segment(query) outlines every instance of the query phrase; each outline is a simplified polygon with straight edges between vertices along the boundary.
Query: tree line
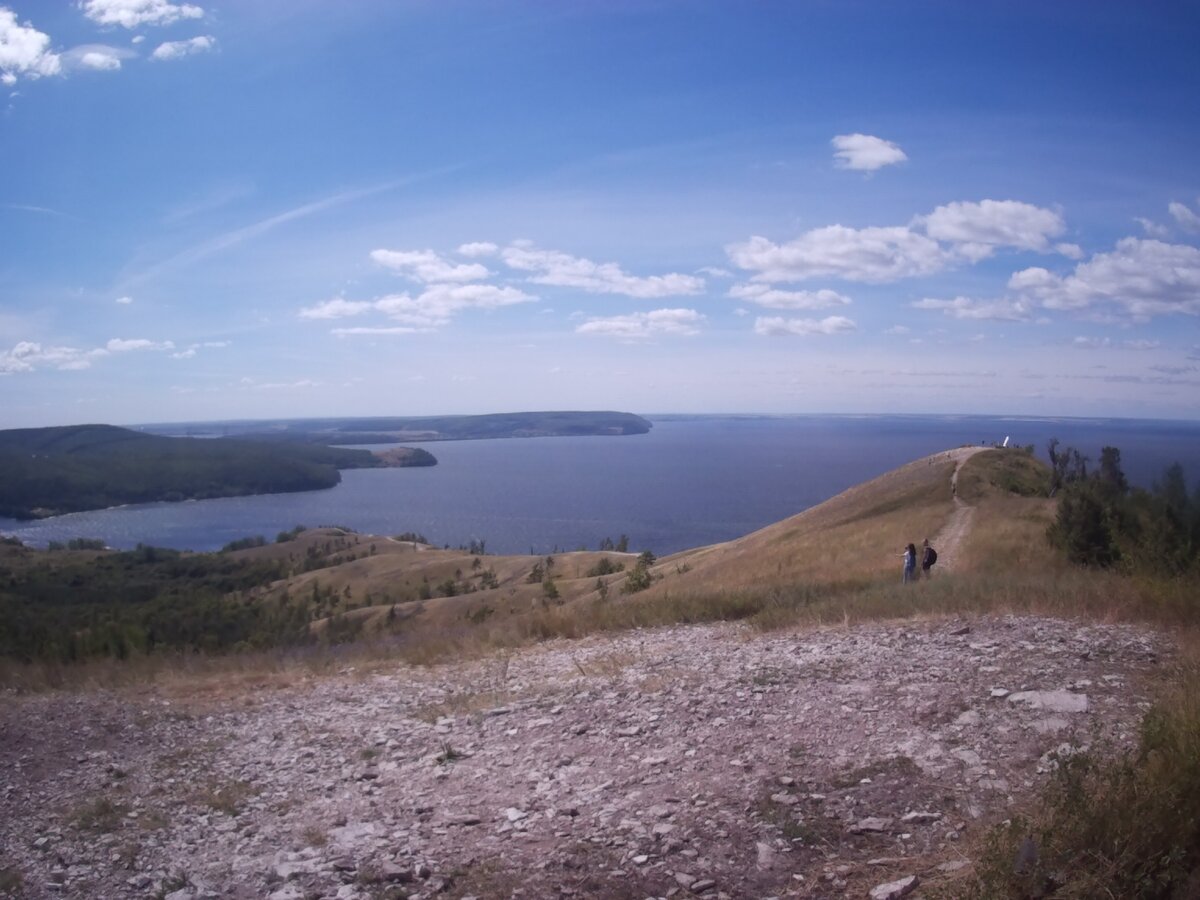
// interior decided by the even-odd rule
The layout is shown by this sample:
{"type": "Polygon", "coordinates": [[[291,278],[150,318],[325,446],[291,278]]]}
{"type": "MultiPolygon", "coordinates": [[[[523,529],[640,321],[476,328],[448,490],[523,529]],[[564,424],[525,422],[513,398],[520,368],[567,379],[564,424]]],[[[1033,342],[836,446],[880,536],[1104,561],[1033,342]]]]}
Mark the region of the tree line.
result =
{"type": "Polygon", "coordinates": [[[1120,451],[1115,447],[1103,447],[1097,466],[1089,467],[1090,460],[1074,448],[1061,448],[1055,439],[1047,446],[1051,469],[1050,495],[1059,497],[1056,519],[1049,529],[1049,538],[1073,562],[1085,566],[1169,576],[1200,573],[1200,490],[1189,494],[1183,467],[1178,463],[1169,466],[1149,490],[1131,487],[1122,469],[1120,451]]]}

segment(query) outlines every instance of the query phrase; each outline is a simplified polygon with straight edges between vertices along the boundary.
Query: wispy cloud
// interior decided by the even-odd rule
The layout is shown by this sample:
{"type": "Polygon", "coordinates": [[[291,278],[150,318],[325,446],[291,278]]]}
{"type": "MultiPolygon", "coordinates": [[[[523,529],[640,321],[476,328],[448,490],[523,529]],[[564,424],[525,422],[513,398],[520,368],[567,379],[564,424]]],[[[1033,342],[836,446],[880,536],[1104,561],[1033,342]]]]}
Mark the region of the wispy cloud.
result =
{"type": "Polygon", "coordinates": [[[126,278],[121,285],[125,289],[142,284],[170,271],[189,266],[220,252],[260,237],[283,225],[306,218],[336,207],[403,187],[451,170],[447,167],[359,189],[340,192],[285,211],[237,229],[223,233],[173,255],[126,278]]]}
{"type": "Polygon", "coordinates": [[[449,282],[469,282],[482,280],[492,275],[485,266],[477,263],[467,264],[457,264],[447,261],[432,250],[403,251],[378,249],[371,252],[370,256],[373,261],[386,268],[419,281],[428,283],[449,282]]]}
{"type": "Polygon", "coordinates": [[[781,290],[764,284],[736,284],[729,290],[728,295],[734,298],[744,300],[766,308],[798,310],[815,310],[850,304],[852,299],[832,290],[802,291],[781,290]]]}
{"type": "Polygon", "coordinates": [[[852,170],[872,172],[889,165],[893,165],[907,161],[908,157],[900,147],[894,143],[878,137],[859,133],[835,136],[831,142],[835,150],[835,161],[838,167],[852,170]]]}
{"type": "Polygon", "coordinates": [[[705,321],[705,317],[694,309],[676,308],[634,313],[620,316],[592,318],[576,327],[576,333],[612,337],[627,341],[640,341],[662,336],[691,336],[699,333],[701,324],[705,321]]]}
{"type": "Polygon", "coordinates": [[[7,203],[5,204],[0,204],[3,208],[18,211],[27,212],[44,215],[76,221],[82,221],[79,217],[50,208],[35,205],[7,203]]]}
{"type": "Polygon", "coordinates": [[[187,40],[167,42],[162,43],[151,53],[150,58],[156,61],[170,61],[202,53],[210,52],[216,48],[216,39],[209,35],[202,35],[187,40]]]}
{"type": "Polygon", "coordinates": [[[20,341],[10,351],[0,351],[0,375],[32,372],[41,368],[53,368],[66,371],[87,369],[97,360],[105,357],[143,350],[164,351],[174,350],[175,346],[172,341],[154,341],[147,339],[131,339],[113,338],[102,347],[83,349],[69,346],[44,344],[40,342],[20,341]]]}
{"type": "Polygon", "coordinates": [[[856,331],[858,326],[852,319],[839,316],[832,316],[822,319],[814,319],[771,317],[760,317],[755,320],[754,332],[759,335],[768,336],[789,336],[831,335],[856,331]]]}
{"type": "Polygon", "coordinates": [[[946,315],[958,319],[1008,321],[1028,321],[1031,317],[1031,304],[1025,301],[1005,298],[995,299],[976,299],[959,296],[953,299],[924,298],[911,304],[913,308],[924,310],[940,311],[946,315]]]}
{"type": "Polygon", "coordinates": [[[516,241],[502,251],[502,258],[510,268],[531,273],[529,281],[542,285],[576,288],[590,293],[605,294],[619,294],[642,299],[651,299],[669,296],[698,294],[705,289],[704,279],[676,272],[663,275],[637,276],[628,273],[615,263],[599,263],[556,250],[541,249],[527,241],[516,241]]]}
{"type": "Polygon", "coordinates": [[[1168,210],[1171,215],[1181,227],[1190,232],[1200,232],[1200,215],[1197,215],[1194,211],[1184,204],[1179,202],[1171,202],[1168,207],[1168,210]]]}

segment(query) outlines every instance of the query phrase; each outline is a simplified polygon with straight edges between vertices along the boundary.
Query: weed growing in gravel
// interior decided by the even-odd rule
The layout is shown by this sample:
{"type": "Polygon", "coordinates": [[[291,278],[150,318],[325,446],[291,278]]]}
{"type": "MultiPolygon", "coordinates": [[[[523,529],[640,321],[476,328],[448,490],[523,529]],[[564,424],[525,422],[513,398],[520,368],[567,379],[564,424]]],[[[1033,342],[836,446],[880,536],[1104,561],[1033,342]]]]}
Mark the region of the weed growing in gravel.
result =
{"type": "Polygon", "coordinates": [[[22,874],[14,867],[0,868],[0,896],[5,897],[18,897],[22,895],[24,888],[24,880],[22,874]]]}
{"type": "Polygon", "coordinates": [[[359,757],[361,761],[368,762],[375,760],[379,755],[379,750],[375,747],[365,747],[359,751],[359,757]]]}
{"type": "Polygon", "coordinates": [[[305,846],[312,847],[324,847],[328,842],[328,835],[324,828],[316,825],[308,825],[302,831],[300,836],[305,846]]]}
{"type": "Polygon", "coordinates": [[[107,797],[99,797],[75,809],[70,819],[75,826],[81,829],[105,833],[115,831],[119,826],[126,813],[126,807],[115,803],[107,797]]]}
{"type": "Polygon", "coordinates": [[[240,813],[246,800],[258,792],[250,783],[243,781],[233,781],[222,784],[212,784],[200,790],[197,794],[195,800],[215,811],[233,817],[240,813]]]}
{"type": "Polygon", "coordinates": [[[441,750],[436,758],[436,762],[440,765],[452,763],[465,758],[464,754],[457,750],[448,742],[443,742],[441,750]]]}

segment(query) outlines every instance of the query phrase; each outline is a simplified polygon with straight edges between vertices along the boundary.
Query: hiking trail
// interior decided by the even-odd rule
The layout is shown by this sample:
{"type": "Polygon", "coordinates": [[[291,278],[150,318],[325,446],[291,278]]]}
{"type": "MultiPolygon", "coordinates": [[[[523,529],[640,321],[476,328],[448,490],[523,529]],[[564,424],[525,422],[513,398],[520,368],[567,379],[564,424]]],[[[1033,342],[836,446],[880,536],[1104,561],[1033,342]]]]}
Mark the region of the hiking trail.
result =
{"type": "Polygon", "coordinates": [[[954,571],[957,566],[959,548],[970,530],[976,508],[960,499],[957,492],[958,475],[964,463],[977,453],[988,448],[982,447],[967,447],[949,451],[948,455],[955,460],[956,465],[951,477],[952,495],[955,508],[948,521],[931,541],[938,554],[937,569],[943,571],[954,571]]]}

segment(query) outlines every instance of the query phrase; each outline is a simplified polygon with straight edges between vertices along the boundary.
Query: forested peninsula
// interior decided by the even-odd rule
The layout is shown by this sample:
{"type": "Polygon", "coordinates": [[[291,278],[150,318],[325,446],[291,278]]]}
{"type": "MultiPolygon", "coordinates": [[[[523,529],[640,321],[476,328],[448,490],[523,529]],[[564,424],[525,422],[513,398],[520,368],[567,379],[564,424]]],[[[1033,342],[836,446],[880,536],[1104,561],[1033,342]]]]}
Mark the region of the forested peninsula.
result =
{"type": "Polygon", "coordinates": [[[198,435],[247,438],[274,441],[303,441],[322,444],[374,444],[404,441],[431,441],[560,436],[618,436],[644,434],[650,431],[653,423],[632,413],[609,411],[533,411],[492,414],[421,417],[386,417],[266,420],[147,425],[145,430],[162,435],[198,435]]]}
{"type": "Polygon", "coordinates": [[[248,439],[166,437],[108,425],[84,425],[0,431],[0,516],[29,519],[132,503],[197,499],[330,488],[340,482],[339,469],[435,465],[437,460],[425,450],[407,448],[384,456],[367,451],[334,447],[302,441],[266,442],[248,439]]]}

